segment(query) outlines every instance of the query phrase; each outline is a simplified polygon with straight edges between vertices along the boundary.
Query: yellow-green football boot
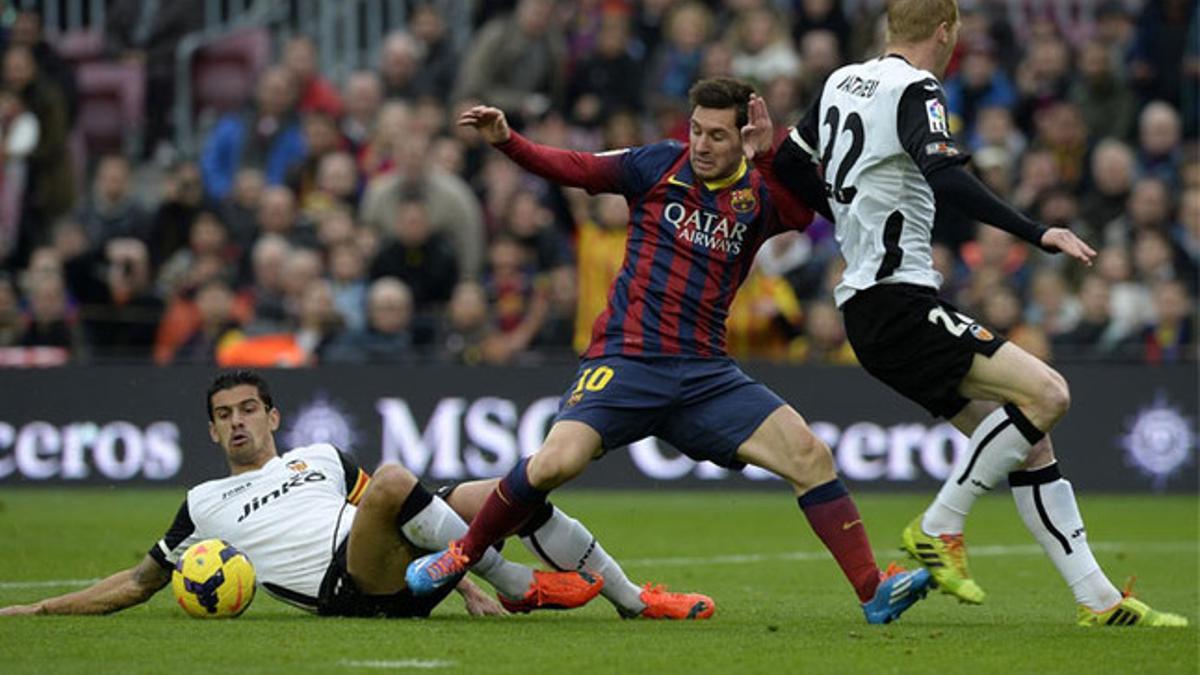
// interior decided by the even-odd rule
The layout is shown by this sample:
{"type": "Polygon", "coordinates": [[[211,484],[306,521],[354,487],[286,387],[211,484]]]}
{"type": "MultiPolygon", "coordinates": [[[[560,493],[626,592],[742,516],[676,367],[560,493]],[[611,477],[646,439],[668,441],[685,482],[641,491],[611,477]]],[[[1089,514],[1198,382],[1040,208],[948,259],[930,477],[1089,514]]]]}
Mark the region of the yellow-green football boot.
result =
{"type": "Polygon", "coordinates": [[[1154,610],[1132,595],[1132,588],[1135,578],[1130,578],[1124,590],[1121,602],[1109,609],[1097,613],[1082,604],[1077,607],[1077,624],[1084,627],[1103,626],[1187,627],[1189,623],[1187,618],[1176,614],[1154,610]]]}
{"type": "Polygon", "coordinates": [[[933,536],[925,533],[922,528],[923,513],[909,523],[902,533],[903,548],[909,555],[928,569],[936,584],[942,592],[955,596],[962,602],[972,604],[982,604],[986,594],[970,576],[966,558],[966,548],[961,534],[933,536]]]}

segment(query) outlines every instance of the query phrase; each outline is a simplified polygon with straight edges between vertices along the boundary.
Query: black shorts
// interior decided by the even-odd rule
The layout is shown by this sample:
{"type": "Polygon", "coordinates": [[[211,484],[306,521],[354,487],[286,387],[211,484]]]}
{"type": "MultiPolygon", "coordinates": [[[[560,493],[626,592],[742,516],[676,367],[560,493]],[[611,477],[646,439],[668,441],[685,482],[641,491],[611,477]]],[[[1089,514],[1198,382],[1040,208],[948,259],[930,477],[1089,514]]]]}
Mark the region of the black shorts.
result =
{"type": "Polygon", "coordinates": [[[336,550],[320,586],[317,607],[318,614],[324,616],[360,617],[427,618],[431,612],[454,588],[454,584],[450,584],[429,596],[416,597],[407,588],[392,595],[369,595],[362,593],[348,572],[346,560],[349,537],[347,537],[336,550]]]}
{"type": "Polygon", "coordinates": [[[970,369],[975,355],[992,356],[1006,340],[938,298],[935,289],[908,284],[882,284],[857,293],[842,306],[846,333],[859,361],[867,372],[938,417],[953,418],[969,403],[959,392],[960,385],[970,369]]]}

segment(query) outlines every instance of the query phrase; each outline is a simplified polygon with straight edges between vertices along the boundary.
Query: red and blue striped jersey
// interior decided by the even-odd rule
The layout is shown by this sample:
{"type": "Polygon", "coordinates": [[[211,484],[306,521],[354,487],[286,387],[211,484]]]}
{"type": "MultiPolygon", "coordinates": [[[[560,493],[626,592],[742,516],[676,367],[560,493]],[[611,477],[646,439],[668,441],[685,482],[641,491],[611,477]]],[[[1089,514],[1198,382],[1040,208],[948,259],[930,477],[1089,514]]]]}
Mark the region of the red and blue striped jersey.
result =
{"type": "Polygon", "coordinates": [[[511,139],[498,147],[522,167],[555,182],[596,192],[610,192],[624,195],[630,207],[624,261],[609,293],[607,309],[596,319],[584,358],[618,355],[644,357],[666,355],[713,357],[726,355],[725,323],[730,303],[748,273],[758,249],[767,238],[788,229],[804,229],[812,220],[812,211],[790,198],[787,190],[772,189],[771,154],[757,157],[753,165],[745,162],[734,175],[717,183],[705,183],[692,173],[687,145],[671,140],[616,152],[592,154],[540,146],[514,133],[511,139]]]}

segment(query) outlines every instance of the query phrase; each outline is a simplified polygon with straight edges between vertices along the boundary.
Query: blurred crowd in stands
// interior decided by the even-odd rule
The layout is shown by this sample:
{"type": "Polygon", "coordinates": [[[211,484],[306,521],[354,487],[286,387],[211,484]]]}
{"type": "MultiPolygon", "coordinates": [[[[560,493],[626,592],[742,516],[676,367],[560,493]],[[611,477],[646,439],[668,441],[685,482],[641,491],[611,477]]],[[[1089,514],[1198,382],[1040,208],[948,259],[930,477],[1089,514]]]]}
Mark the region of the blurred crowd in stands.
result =
{"type": "MultiPolygon", "coordinates": [[[[477,1],[472,37],[459,52],[436,5],[411,2],[407,21],[384,40],[375,65],[335,82],[319,71],[316,45],[306,35],[277,40],[277,59],[255,76],[248,100],[209,123],[193,156],[150,151],[170,146],[170,70],[149,68],[144,152],[95,155],[77,172],[68,139],[79,120],[72,63],[62,58],[36,12],[10,13],[3,35],[0,111],[0,364],[105,363],[352,364],[426,361],[499,364],[569,359],[583,347],[622,259],[627,211],[623,198],[564,190],[528,174],[452,121],[464,106],[480,101],[504,109],[515,126],[539,142],[587,151],[619,148],[687,135],[686,91],[698,78],[727,75],[753,80],[781,130],[797,121],[826,76],[841,64],[880,54],[883,42],[882,0],[647,0],[477,1]]],[[[973,152],[972,167],[991,187],[1044,224],[1071,227],[1101,252],[1093,268],[1041,253],[999,230],[939,212],[935,254],[947,298],[1038,356],[1060,362],[1087,360],[1152,363],[1195,362],[1200,223],[1200,155],[1197,143],[1200,23],[1193,0],[960,0],[962,27],[959,48],[945,80],[954,131],[973,152]]],[[[818,219],[808,230],[769,240],[730,314],[728,343],[733,356],[799,363],[854,363],[830,294],[842,270],[830,223],[818,219]]],[[[154,3],[163,17],[110,13],[107,46],[113,58],[172,59],[153,50],[153,31],[176,38],[199,3],[154,3]]]]}

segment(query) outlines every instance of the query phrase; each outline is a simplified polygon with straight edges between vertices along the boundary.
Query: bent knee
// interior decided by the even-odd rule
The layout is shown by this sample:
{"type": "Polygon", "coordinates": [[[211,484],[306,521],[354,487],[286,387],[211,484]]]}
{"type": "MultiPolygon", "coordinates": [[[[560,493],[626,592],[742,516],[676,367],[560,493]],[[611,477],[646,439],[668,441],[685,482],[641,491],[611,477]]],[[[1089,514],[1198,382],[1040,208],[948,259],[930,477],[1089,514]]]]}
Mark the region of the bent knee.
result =
{"type": "Polygon", "coordinates": [[[568,443],[548,441],[530,461],[527,469],[529,482],[540,489],[547,489],[559,486],[580,474],[584,470],[591,458],[592,452],[568,443]]]}
{"type": "Polygon", "coordinates": [[[1041,416],[1050,424],[1055,423],[1065,415],[1070,406],[1070,392],[1068,383],[1062,375],[1053,369],[1047,369],[1047,373],[1040,384],[1036,404],[1041,412],[1041,416]]]}
{"type": "Polygon", "coordinates": [[[380,466],[373,475],[367,490],[363,497],[364,501],[385,501],[399,504],[404,501],[417,483],[417,478],[402,465],[393,463],[380,466]]]}

